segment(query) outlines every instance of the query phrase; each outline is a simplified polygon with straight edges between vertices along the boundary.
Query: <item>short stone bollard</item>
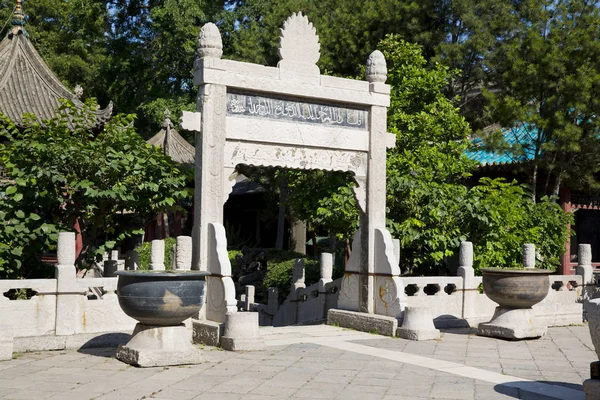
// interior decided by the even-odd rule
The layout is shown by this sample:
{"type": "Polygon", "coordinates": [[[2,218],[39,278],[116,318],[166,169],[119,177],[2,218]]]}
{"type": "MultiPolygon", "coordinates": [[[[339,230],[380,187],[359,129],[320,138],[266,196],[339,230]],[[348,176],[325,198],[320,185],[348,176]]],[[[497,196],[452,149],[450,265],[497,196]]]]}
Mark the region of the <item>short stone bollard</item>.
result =
{"type": "Polygon", "coordinates": [[[164,253],[165,249],[163,240],[153,240],[151,243],[151,249],[150,270],[165,270],[164,257],[164,253]]]}
{"type": "Polygon", "coordinates": [[[523,245],[523,267],[526,269],[534,269],[535,267],[536,262],[535,245],[533,244],[528,243],[523,245]]]}
{"type": "Polygon", "coordinates": [[[181,270],[191,270],[192,258],[192,238],[189,236],[178,236],[176,239],[176,269],[181,270]]]}
{"type": "Polygon", "coordinates": [[[440,332],[434,325],[430,309],[426,307],[407,307],[404,311],[404,318],[401,326],[396,331],[396,336],[406,339],[419,341],[422,340],[431,340],[440,338],[440,332]]]}
{"type": "Polygon", "coordinates": [[[226,317],[224,334],[221,338],[221,347],[226,350],[233,351],[256,351],[263,350],[265,346],[264,339],[259,333],[259,316],[257,312],[242,312],[240,313],[227,313],[226,317]]]}

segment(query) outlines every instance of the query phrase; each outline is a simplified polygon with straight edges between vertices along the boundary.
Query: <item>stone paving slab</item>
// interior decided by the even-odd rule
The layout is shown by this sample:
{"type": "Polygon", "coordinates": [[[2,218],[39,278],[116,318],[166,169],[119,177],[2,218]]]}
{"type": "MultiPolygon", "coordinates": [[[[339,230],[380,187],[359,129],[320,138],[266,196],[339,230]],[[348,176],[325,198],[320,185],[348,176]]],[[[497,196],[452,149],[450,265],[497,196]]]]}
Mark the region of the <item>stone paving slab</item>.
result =
{"type": "Polygon", "coordinates": [[[17,354],[13,360],[0,363],[0,399],[27,399],[38,398],[62,400],[84,400],[189,399],[232,400],[277,399],[499,399],[583,399],[582,383],[589,375],[589,363],[596,359],[587,326],[550,328],[547,336],[539,340],[513,342],[475,336],[470,330],[445,330],[440,340],[417,342],[369,334],[336,327],[318,325],[312,326],[273,328],[260,328],[267,346],[264,351],[248,353],[233,353],[210,347],[203,348],[203,362],[199,365],[163,368],[135,368],[114,359],[115,349],[94,349],[17,354]]]}

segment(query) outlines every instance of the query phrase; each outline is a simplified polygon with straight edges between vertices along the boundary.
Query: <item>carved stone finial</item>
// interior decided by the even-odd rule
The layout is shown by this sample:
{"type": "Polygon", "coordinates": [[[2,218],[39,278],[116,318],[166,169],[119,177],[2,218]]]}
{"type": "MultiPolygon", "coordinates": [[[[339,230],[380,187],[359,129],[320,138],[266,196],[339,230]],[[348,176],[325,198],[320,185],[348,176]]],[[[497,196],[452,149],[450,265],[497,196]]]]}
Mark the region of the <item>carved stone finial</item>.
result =
{"type": "Polygon", "coordinates": [[[387,78],[387,69],[385,57],[381,51],[375,49],[370,55],[367,61],[366,66],[366,73],[368,82],[379,82],[384,83],[387,78]]]}
{"type": "Polygon", "coordinates": [[[284,23],[283,28],[280,29],[281,36],[280,36],[278,53],[282,61],[289,61],[304,64],[316,64],[320,57],[320,47],[319,38],[313,25],[309,22],[308,18],[300,12],[291,15],[284,23]]]}
{"type": "Polygon", "coordinates": [[[172,122],[170,118],[170,111],[167,109],[165,109],[164,114],[164,120],[162,126],[164,128],[173,128],[173,126],[172,122]]]}
{"type": "Polygon", "coordinates": [[[77,99],[81,99],[83,95],[83,88],[78,84],[77,84],[74,89],[74,94],[77,99]]]}
{"type": "Polygon", "coordinates": [[[221,36],[218,27],[213,23],[208,22],[202,27],[199,34],[198,39],[197,58],[221,58],[223,53],[223,48],[221,36]]]}

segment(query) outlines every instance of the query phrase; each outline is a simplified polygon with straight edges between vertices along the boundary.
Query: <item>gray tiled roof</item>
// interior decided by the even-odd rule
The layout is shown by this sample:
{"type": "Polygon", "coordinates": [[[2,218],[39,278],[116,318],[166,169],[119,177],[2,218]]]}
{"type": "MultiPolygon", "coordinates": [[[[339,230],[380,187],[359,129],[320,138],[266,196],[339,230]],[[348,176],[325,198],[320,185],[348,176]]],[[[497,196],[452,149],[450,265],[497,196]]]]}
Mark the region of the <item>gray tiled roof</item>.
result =
{"type": "Polygon", "coordinates": [[[174,128],[167,109],[165,112],[165,119],[163,123],[162,128],[159,132],[147,141],[148,144],[158,146],[162,148],[164,153],[177,163],[185,165],[193,165],[195,157],[195,148],[184,139],[174,128]]]}
{"type": "MultiPolygon", "coordinates": [[[[0,43],[0,111],[7,116],[19,126],[23,126],[23,113],[33,113],[39,122],[53,117],[60,104],[58,99],[63,98],[70,100],[78,107],[83,107],[83,103],[64,86],[43,60],[30,41],[26,31],[22,26],[17,26],[13,19],[13,28],[9,33],[0,43]]],[[[96,111],[97,119],[96,125],[102,125],[110,119],[113,107],[111,102],[105,109],[96,111]]]]}

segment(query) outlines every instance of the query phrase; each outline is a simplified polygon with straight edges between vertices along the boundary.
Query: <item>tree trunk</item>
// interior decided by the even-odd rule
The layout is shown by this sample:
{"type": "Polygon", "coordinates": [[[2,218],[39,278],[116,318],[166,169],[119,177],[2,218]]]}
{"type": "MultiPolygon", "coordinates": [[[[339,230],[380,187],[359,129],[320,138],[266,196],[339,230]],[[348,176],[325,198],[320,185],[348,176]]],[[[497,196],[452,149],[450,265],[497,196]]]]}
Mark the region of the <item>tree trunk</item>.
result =
{"type": "Polygon", "coordinates": [[[561,183],[561,181],[562,169],[558,174],[556,180],[553,192],[553,196],[558,197],[559,195],[561,183]]]}
{"type": "Polygon", "coordinates": [[[534,164],[532,176],[532,200],[535,204],[536,202],[537,186],[537,182],[538,166],[537,162],[534,162],[534,164]]]}

